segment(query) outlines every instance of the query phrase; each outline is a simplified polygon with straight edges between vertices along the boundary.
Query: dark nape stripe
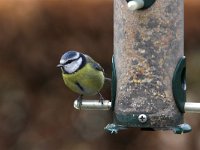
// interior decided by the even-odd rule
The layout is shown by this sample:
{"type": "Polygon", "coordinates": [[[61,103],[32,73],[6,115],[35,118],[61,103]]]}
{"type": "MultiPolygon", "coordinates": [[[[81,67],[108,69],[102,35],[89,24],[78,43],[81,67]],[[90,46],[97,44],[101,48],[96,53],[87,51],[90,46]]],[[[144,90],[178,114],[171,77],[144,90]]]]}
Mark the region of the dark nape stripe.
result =
{"type": "Polygon", "coordinates": [[[84,92],[84,88],[81,86],[79,82],[75,82],[75,83],[79,88],[82,92],[84,92]]]}
{"type": "Polygon", "coordinates": [[[78,58],[82,57],[82,63],[78,69],[79,70],[84,67],[86,63],[86,59],[84,55],[81,53],[80,52],[80,57],[78,58]]]}

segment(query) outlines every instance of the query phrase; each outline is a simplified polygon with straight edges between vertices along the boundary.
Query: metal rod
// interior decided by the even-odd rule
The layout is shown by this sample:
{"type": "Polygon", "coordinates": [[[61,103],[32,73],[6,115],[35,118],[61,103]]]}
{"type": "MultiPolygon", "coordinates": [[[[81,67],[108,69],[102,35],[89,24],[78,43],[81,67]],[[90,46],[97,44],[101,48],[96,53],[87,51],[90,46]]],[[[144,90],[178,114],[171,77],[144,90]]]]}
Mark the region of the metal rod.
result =
{"type": "Polygon", "coordinates": [[[185,111],[185,112],[194,113],[200,113],[200,103],[188,102],[186,102],[184,107],[185,111]]]}
{"type": "Polygon", "coordinates": [[[111,106],[112,106],[110,100],[103,100],[103,104],[101,101],[97,100],[82,100],[82,102],[79,100],[75,100],[74,103],[74,108],[81,110],[110,110],[111,106]]]}

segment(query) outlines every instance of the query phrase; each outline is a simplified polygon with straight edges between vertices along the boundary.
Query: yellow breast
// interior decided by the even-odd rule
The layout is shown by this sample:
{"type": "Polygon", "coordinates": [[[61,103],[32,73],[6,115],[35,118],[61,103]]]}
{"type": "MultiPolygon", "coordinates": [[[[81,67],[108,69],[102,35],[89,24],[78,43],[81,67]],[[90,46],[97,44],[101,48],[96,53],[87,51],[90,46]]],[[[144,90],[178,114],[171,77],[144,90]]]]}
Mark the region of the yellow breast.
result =
{"type": "Polygon", "coordinates": [[[96,92],[99,92],[103,86],[104,82],[104,75],[102,71],[99,71],[93,68],[90,63],[87,63],[85,66],[78,71],[72,74],[61,74],[63,75],[63,79],[66,85],[67,86],[73,91],[80,94],[87,95],[94,95],[98,93],[96,92]]]}

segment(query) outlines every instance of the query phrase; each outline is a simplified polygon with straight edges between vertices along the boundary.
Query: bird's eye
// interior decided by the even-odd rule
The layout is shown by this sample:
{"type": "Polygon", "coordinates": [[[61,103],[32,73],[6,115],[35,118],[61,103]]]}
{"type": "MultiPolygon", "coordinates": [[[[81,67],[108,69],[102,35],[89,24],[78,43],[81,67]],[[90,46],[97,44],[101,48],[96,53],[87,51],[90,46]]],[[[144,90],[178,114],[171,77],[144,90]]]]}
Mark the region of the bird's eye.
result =
{"type": "Polygon", "coordinates": [[[75,60],[69,60],[65,63],[68,64],[69,64],[75,60]]]}

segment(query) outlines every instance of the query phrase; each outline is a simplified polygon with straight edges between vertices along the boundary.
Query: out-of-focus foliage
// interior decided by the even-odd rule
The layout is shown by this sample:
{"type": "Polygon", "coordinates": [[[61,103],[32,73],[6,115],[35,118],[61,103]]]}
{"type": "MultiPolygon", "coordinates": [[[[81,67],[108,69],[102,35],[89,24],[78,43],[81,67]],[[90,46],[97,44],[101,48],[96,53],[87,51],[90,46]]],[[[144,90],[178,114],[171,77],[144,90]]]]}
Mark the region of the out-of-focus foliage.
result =
{"type": "MultiPolygon", "coordinates": [[[[65,50],[73,48],[77,49],[90,55],[98,61],[104,68],[107,76],[111,77],[111,60],[113,45],[113,17],[113,8],[111,0],[77,0],[73,1],[53,0],[0,0],[0,96],[0,150],[7,150],[94,150],[108,150],[112,149],[119,150],[143,149],[162,150],[174,149],[189,150],[196,150],[200,149],[199,141],[200,137],[200,115],[186,115],[186,121],[190,123],[193,127],[193,133],[182,135],[175,135],[170,132],[142,132],[138,129],[131,129],[120,133],[116,135],[110,135],[104,132],[103,127],[112,120],[110,112],[80,112],[73,109],[73,102],[77,95],[71,92],[65,87],[61,78],[60,71],[56,67],[60,57],[65,50]]],[[[186,0],[185,11],[185,47],[187,59],[188,95],[188,99],[195,100],[200,99],[200,94],[199,90],[200,84],[200,42],[200,30],[199,26],[200,22],[200,12],[199,8],[200,4],[199,0],[186,0]]],[[[106,84],[102,92],[105,98],[110,100],[110,85],[106,84]]]]}

